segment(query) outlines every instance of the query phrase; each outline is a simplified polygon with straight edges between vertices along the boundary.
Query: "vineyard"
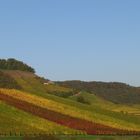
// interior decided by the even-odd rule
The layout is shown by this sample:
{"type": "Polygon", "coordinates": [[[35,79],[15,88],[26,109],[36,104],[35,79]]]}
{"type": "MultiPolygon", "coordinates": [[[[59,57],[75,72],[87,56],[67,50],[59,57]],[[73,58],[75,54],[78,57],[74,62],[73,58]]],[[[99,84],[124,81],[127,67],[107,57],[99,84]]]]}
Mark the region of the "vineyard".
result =
{"type": "Polygon", "coordinates": [[[9,105],[4,103],[5,102],[0,102],[0,109],[1,107],[0,116],[0,134],[7,135],[8,135],[11,133],[13,135],[25,134],[45,134],[43,133],[52,134],[62,134],[60,133],[69,134],[76,134],[80,132],[63,126],[57,125],[57,124],[45,119],[39,117],[31,114],[32,113],[25,112],[9,105]]]}
{"type": "MultiPolygon", "coordinates": [[[[128,134],[130,135],[135,134],[135,135],[140,133],[139,131],[120,129],[111,127],[91,121],[75,117],[68,115],[60,113],[62,112],[57,112],[54,110],[52,105],[52,109],[50,105],[54,103],[48,100],[48,101],[45,99],[41,99],[39,100],[36,96],[28,95],[19,91],[13,90],[11,93],[11,90],[0,89],[0,99],[9,105],[13,106],[26,112],[30,113],[34,115],[53,122],[57,123],[57,124],[71,128],[71,129],[80,130],[78,133],[85,134],[83,133],[92,134],[112,134],[123,135],[128,134]],[[50,109],[49,107],[50,106],[50,109]]],[[[59,109],[61,110],[64,109],[66,108],[60,108],[60,107],[56,109],[59,109]]]]}
{"type": "MultiPolygon", "coordinates": [[[[140,123],[139,114],[140,110],[139,105],[131,106],[115,104],[87,92],[83,91],[78,91],[75,89],[64,87],[54,83],[50,84],[44,84],[44,79],[32,73],[16,70],[6,70],[2,71],[8,77],[10,77],[22,88],[18,89],[13,88],[13,89],[2,87],[0,89],[0,119],[0,129],[1,135],[9,136],[32,135],[36,135],[40,136],[44,134],[63,135],[63,134],[70,135],[85,135],[89,134],[94,135],[140,135],[140,123]],[[79,97],[80,97],[89,103],[83,102],[77,102],[79,97]]],[[[9,83],[5,83],[6,86],[9,83]]]]}

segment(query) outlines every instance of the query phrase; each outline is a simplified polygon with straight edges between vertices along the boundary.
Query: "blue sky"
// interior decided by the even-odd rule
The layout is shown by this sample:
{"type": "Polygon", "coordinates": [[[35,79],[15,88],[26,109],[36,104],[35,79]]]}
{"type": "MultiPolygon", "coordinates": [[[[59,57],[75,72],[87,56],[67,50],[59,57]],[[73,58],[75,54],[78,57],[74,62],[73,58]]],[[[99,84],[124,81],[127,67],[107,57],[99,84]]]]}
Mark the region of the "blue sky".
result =
{"type": "Polygon", "coordinates": [[[35,68],[38,74],[47,78],[54,80],[69,80],[73,79],[93,81],[118,81],[128,83],[136,86],[140,86],[140,19],[140,0],[115,0],[117,1],[109,0],[21,0],[23,1],[15,0],[0,0],[0,58],[16,58],[22,60],[35,68]]]}

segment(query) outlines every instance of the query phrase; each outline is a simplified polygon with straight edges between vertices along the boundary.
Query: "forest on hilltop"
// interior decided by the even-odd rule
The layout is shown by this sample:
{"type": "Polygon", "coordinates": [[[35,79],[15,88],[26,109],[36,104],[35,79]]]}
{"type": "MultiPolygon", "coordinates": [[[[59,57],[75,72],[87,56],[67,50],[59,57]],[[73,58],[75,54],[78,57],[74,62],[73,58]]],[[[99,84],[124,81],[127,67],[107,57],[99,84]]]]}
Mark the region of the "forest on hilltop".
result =
{"type": "Polygon", "coordinates": [[[8,58],[10,59],[5,60],[7,59],[0,59],[0,69],[5,70],[18,70],[30,72],[35,73],[35,70],[31,67],[21,61],[19,61],[13,58],[8,58]]]}

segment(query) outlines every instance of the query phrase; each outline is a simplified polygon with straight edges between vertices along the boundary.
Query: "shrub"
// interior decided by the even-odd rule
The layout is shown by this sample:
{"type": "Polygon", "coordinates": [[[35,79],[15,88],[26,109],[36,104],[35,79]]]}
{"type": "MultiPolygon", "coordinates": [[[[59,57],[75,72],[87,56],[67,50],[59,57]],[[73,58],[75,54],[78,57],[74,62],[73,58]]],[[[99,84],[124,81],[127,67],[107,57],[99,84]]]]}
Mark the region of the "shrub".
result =
{"type": "Polygon", "coordinates": [[[84,100],[86,99],[82,96],[78,96],[77,99],[78,102],[85,104],[91,104],[86,100],[84,100]]]}

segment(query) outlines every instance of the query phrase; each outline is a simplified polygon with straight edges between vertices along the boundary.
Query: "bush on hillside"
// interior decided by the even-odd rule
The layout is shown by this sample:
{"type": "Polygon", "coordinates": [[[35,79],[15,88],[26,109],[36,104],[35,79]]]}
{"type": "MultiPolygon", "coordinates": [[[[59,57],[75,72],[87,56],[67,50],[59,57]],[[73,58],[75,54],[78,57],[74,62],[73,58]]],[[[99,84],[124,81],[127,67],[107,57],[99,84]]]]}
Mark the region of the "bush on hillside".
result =
{"type": "Polygon", "coordinates": [[[77,98],[77,102],[79,102],[85,104],[91,104],[82,96],[78,96],[77,98]]]}

